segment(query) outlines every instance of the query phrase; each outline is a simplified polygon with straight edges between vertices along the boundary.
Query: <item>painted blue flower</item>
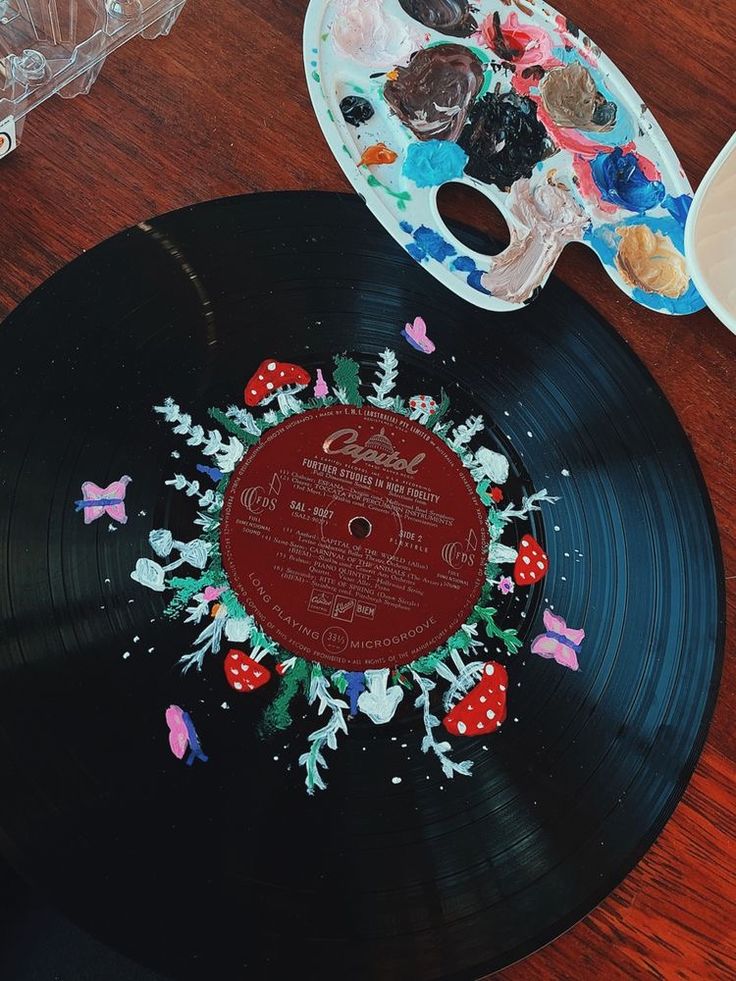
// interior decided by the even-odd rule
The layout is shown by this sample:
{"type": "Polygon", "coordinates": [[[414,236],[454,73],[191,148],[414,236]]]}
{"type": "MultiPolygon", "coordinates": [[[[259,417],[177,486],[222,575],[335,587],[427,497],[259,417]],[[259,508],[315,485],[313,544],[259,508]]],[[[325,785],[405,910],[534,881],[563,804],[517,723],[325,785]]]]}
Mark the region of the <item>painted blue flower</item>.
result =
{"type": "Polygon", "coordinates": [[[643,213],[659,204],[665,196],[665,188],[661,181],[648,179],[642,169],[636,153],[624,153],[621,147],[616,147],[609,153],[602,153],[595,157],[591,163],[592,175],[604,201],[637,213],[643,213]]]}
{"type": "Polygon", "coordinates": [[[419,187],[437,186],[461,177],[469,157],[462,148],[455,143],[438,140],[431,140],[423,142],[417,142],[409,145],[401,172],[419,187]]]}

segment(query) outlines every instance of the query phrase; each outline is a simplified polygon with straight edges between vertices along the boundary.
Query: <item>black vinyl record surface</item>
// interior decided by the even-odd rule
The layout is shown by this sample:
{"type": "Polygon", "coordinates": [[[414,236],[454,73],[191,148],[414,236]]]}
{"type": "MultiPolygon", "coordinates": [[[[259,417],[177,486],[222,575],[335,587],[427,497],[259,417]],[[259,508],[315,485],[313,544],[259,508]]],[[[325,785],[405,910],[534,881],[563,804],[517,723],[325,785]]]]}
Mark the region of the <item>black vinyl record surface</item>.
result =
{"type": "MultiPolygon", "coordinates": [[[[0,547],[4,572],[0,598],[0,846],[5,857],[87,931],[166,976],[227,979],[232,977],[469,978],[500,968],[548,942],[592,909],[641,857],[676,806],[702,746],[720,675],[723,634],[722,568],[714,519],[697,463],[675,416],[651,377],[613,330],[557,280],[524,312],[491,316],[456,299],[395,245],[356,198],[312,193],[255,195],[196,206],[130,229],[75,261],[17,308],[0,333],[0,547]],[[225,486],[226,458],[213,452],[209,430],[248,432],[248,379],[295,367],[310,377],[293,399],[319,398],[319,379],[340,392],[339,432],[350,402],[375,394],[386,349],[399,361],[392,397],[432,397],[455,427],[482,413],[486,454],[457,464],[452,492],[458,509],[474,465],[492,474],[505,457],[510,473],[481,481],[490,515],[547,490],[539,509],[507,516],[496,568],[482,595],[494,624],[437,672],[380,672],[393,653],[340,670],[324,706],[309,665],[290,705],[291,726],[264,725],[263,717],[300,664],[283,665],[237,625],[185,673],[179,660],[195,651],[198,635],[232,615],[234,599],[197,579],[206,559],[190,542],[207,537],[208,501],[225,486]],[[471,739],[464,730],[479,702],[448,718],[468,686],[443,705],[443,692],[471,659],[508,671],[508,684],[490,696],[504,725],[471,739]],[[312,734],[330,720],[339,697],[350,709],[337,709],[336,749],[321,741],[326,766],[310,761],[327,786],[304,786],[312,734]],[[231,649],[269,669],[268,682],[238,689],[223,664],[231,649]],[[542,555],[539,582],[520,582],[514,553],[532,547],[542,555]],[[420,334],[411,346],[401,332],[424,317],[434,353],[420,334]],[[159,589],[158,570],[173,564],[178,589],[159,589]],[[495,631],[515,631],[509,647],[495,631]]],[[[450,442],[424,400],[398,428],[373,412],[382,454],[363,465],[353,451],[363,437],[337,436],[341,465],[373,466],[432,511],[432,490],[411,491],[407,476],[450,442]],[[404,449],[422,425],[435,428],[423,454],[404,449]]],[[[443,572],[417,586],[420,611],[456,629],[481,602],[469,577],[454,607],[445,592],[472,546],[443,548],[443,572]]],[[[329,598],[333,620],[319,642],[336,652],[354,609],[329,593],[328,572],[311,571],[310,617],[329,598]]],[[[245,550],[244,581],[297,583],[296,574],[245,550]]],[[[230,500],[267,522],[269,501],[286,501],[282,481],[230,500]]],[[[262,547],[302,520],[294,492],[284,519],[263,526],[262,547]]],[[[381,530],[361,496],[355,539],[381,530]]],[[[391,622],[392,651],[410,651],[403,630],[391,622]]],[[[367,563],[365,587],[382,603],[375,567],[367,563]]],[[[404,513],[399,540],[421,546],[404,513]]],[[[252,416],[285,407],[267,397],[252,416]]],[[[373,616],[371,603],[357,602],[355,619],[373,616]]],[[[320,528],[340,504],[325,501],[320,528]]]]}

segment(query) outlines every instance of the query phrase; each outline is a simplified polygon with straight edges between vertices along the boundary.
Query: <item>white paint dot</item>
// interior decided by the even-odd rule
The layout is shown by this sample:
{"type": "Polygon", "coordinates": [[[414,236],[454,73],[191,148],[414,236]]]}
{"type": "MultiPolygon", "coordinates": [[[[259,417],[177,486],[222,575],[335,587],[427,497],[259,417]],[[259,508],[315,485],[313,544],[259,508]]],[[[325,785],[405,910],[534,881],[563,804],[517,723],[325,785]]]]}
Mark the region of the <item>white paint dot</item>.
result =
{"type": "Polygon", "coordinates": [[[561,475],[564,477],[570,477],[571,475],[569,470],[565,468],[564,467],[561,471],[561,475]]]}
{"type": "Polygon", "coordinates": [[[397,785],[401,783],[403,779],[397,776],[393,776],[395,777],[392,777],[392,784],[397,785]]]}
{"type": "Polygon", "coordinates": [[[492,709],[488,709],[486,713],[487,718],[491,719],[495,718],[495,713],[492,709]]]}
{"type": "Polygon", "coordinates": [[[241,690],[242,688],[242,684],[239,682],[235,682],[233,686],[236,690],[241,690]]]}
{"type": "Polygon", "coordinates": [[[140,637],[137,635],[133,637],[133,642],[136,643],[140,641],[140,637]]]}
{"type": "Polygon", "coordinates": [[[554,526],[554,531],[557,532],[561,531],[560,526],[557,525],[554,526]]]}
{"type": "Polygon", "coordinates": [[[130,657],[130,653],[129,651],[125,651],[122,656],[124,658],[122,659],[127,659],[130,657]]]}
{"type": "Polygon", "coordinates": [[[464,722],[460,721],[459,721],[457,726],[459,734],[463,734],[465,733],[467,728],[464,722]]]}
{"type": "Polygon", "coordinates": [[[531,438],[533,437],[533,433],[531,431],[527,431],[527,435],[530,439],[531,438]]]}
{"type": "Polygon", "coordinates": [[[271,361],[267,365],[267,370],[272,371],[276,370],[276,362],[271,361]]]}
{"type": "Polygon", "coordinates": [[[274,761],[278,761],[279,760],[279,756],[278,755],[274,755],[273,758],[274,761]]]}
{"type": "Polygon", "coordinates": [[[274,386],[272,382],[268,382],[266,383],[266,387],[268,390],[272,390],[274,386]]]}

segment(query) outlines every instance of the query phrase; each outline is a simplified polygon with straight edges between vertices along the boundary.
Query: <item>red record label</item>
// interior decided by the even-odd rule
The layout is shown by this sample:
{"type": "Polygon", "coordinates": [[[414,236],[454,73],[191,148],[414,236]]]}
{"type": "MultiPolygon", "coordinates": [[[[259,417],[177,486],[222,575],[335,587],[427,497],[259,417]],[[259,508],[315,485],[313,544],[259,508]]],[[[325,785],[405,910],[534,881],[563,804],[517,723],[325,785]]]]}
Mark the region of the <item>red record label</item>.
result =
{"type": "Polygon", "coordinates": [[[331,666],[357,670],[406,664],[442,645],[462,625],[477,600],[483,583],[489,540],[486,513],[470,475],[454,451],[426,427],[395,413],[372,407],[336,406],[297,414],[265,432],[237,467],[226,491],[221,524],[221,548],[225,571],[242,604],[266,633],[288,651],[331,666]]]}

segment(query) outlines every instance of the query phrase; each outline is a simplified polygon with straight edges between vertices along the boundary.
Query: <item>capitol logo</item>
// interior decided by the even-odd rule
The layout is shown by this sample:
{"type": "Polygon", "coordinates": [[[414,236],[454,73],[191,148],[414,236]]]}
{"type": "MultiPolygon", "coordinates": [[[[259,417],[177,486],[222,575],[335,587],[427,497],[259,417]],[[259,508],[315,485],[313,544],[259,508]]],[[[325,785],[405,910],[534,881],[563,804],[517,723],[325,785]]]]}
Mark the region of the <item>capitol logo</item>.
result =
{"type": "Polygon", "coordinates": [[[404,458],[395,449],[384,428],[368,437],[364,444],[359,442],[359,435],[356,429],[346,428],[335,431],[324,440],[322,448],[327,455],[343,455],[351,458],[357,462],[365,462],[394,471],[414,475],[427,454],[421,452],[409,460],[404,458]]]}

